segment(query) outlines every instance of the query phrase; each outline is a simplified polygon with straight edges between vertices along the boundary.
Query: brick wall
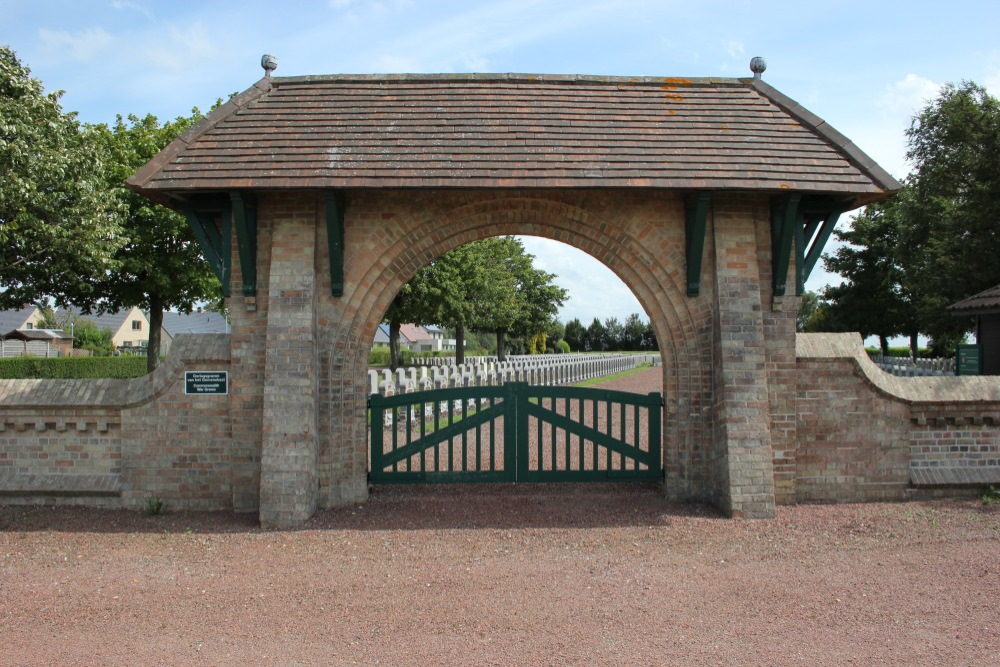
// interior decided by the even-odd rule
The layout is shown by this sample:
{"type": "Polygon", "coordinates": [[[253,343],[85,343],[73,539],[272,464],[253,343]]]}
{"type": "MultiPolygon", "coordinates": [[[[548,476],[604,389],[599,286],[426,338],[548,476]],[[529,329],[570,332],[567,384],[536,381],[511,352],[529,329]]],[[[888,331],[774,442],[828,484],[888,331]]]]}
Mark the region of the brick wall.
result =
{"type": "Polygon", "coordinates": [[[0,499],[6,503],[45,502],[140,508],[150,494],[155,494],[175,509],[225,509],[233,507],[229,463],[230,428],[228,396],[184,396],[184,370],[229,370],[229,336],[180,336],[174,341],[173,353],[153,375],[130,380],[0,380],[0,499]]]}
{"type": "Polygon", "coordinates": [[[867,358],[858,334],[800,334],[797,341],[798,437],[794,501],[865,501],[906,498],[913,488],[1000,483],[1000,379],[989,377],[943,377],[901,378],[884,373],[867,358]]]}

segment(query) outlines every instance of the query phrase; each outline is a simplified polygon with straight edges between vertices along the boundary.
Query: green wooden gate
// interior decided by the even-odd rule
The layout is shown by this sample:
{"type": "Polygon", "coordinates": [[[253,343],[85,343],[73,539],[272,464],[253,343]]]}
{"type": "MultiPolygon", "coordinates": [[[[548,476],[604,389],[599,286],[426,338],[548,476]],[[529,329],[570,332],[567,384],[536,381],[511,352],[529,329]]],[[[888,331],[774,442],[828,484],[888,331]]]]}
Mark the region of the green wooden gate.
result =
{"type": "Polygon", "coordinates": [[[372,483],[517,481],[524,482],[627,480],[660,480],[663,476],[661,452],[662,398],[658,392],[645,395],[591,388],[534,386],[521,382],[496,386],[443,389],[386,397],[373,393],[369,399],[371,448],[369,478],[372,483]]]}

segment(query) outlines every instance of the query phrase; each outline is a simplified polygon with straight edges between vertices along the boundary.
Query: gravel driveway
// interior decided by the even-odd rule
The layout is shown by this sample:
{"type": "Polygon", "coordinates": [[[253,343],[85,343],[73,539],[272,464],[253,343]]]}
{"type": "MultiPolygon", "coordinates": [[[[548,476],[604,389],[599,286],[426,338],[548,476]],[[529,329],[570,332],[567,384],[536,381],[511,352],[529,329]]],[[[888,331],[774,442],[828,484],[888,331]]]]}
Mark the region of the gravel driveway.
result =
{"type": "Polygon", "coordinates": [[[257,529],[254,517],[217,513],[170,513],[156,518],[133,512],[64,508],[0,507],[0,665],[182,664],[471,665],[605,664],[610,665],[991,665],[1000,653],[1000,508],[969,500],[926,503],[780,507],[775,521],[724,520],[706,506],[667,504],[656,485],[594,485],[497,485],[377,488],[366,506],[320,512],[300,530],[269,532],[257,529]]]}

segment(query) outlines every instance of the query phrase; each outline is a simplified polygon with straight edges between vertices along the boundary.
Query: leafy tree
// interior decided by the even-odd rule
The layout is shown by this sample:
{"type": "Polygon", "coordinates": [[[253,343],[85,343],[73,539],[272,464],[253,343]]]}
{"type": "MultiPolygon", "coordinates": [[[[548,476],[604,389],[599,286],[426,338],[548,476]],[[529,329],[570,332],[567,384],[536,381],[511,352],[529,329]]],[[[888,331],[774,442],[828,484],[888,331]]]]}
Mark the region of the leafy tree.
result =
{"type": "Polygon", "coordinates": [[[624,332],[624,327],[615,317],[605,319],[604,326],[604,332],[606,343],[605,350],[620,350],[625,349],[623,344],[624,332]]]}
{"type": "Polygon", "coordinates": [[[621,349],[632,351],[643,349],[643,336],[645,329],[645,324],[640,318],[639,313],[633,313],[628,316],[623,325],[621,349]]]}
{"type": "Polygon", "coordinates": [[[596,316],[587,330],[587,342],[588,344],[587,351],[607,351],[608,345],[605,330],[603,325],[596,316]]]}
{"type": "Polygon", "coordinates": [[[659,349],[658,341],[651,321],[646,323],[641,345],[640,349],[654,351],[659,349]]]}
{"type": "Polygon", "coordinates": [[[905,273],[901,259],[902,206],[906,199],[899,197],[867,206],[855,219],[850,229],[834,231],[836,238],[844,243],[831,255],[825,255],[824,260],[827,270],[845,277],[845,283],[825,288],[822,297],[829,304],[824,316],[824,324],[834,330],[858,331],[864,336],[877,335],[882,348],[887,354],[889,338],[902,333],[912,334],[915,340],[918,324],[913,302],[905,286],[905,273]]]}
{"type": "Polygon", "coordinates": [[[31,77],[30,72],[8,47],[0,47],[0,230],[0,308],[18,308],[50,295],[60,303],[93,301],[101,295],[94,292],[92,280],[114,266],[113,255],[122,242],[119,233],[120,202],[103,185],[106,153],[94,130],[80,126],[73,113],[64,113],[59,102],[60,92],[44,94],[41,82],[31,77]]]}
{"type": "Polygon", "coordinates": [[[73,348],[89,350],[96,356],[111,356],[114,350],[113,333],[109,328],[101,328],[91,320],[84,318],[76,318],[74,324],[73,339],[73,348]]]}
{"type": "Polygon", "coordinates": [[[113,127],[97,126],[97,131],[110,160],[104,172],[104,187],[122,203],[126,211],[121,232],[124,243],[114,256],[116,268],[94,283],[102,299],[97,308],[101,312],[112,312],[128,307],[137,306],[149,312],[150,330],[147,362],[150,373],[159,364],[160,334],[164,309],[173,308],[190,313],[199,301],[218,301],[221,297],[221,285],[205,260],[192,230],[183,216],[124,188],[124,180],[151,159],[170,142],[202,117],[195,108],[191,115],[161,124],[154,115],[119,117],[113,127]]]}
{"type": "Polygon", "coordinates": [[[821,303],[820,296],[814,291],[808,290],[803,293],[799,310],[797,314],[796,329],[797,332],[805,332],[807,324],[819,308],[821,303]]]}
{"type": "Polygon", "coordinates": [[[947,84],[936,98],[913,118],[907,134],[908,146],[907,158],[914,164],[910,202],[905,208],[904,246],[907,250],[908,283],[919,298],[920,329],[936,342],[955,341],[972,328],[971,320],[951,317],[947,310],[948,305],[1000,283],[1000,263],[996,259],[996,250],[1000,246],[1000,101],[975,83],[965,82],[958,86],[947,84]]]}
{"type": "Polygon", "coordinates": [[[584,351],[586,348],[586,337],[587,331],[578,318],[575,318],[566,323],[565,328],[564,339],[572,350],[577,351],[584,351]]]}

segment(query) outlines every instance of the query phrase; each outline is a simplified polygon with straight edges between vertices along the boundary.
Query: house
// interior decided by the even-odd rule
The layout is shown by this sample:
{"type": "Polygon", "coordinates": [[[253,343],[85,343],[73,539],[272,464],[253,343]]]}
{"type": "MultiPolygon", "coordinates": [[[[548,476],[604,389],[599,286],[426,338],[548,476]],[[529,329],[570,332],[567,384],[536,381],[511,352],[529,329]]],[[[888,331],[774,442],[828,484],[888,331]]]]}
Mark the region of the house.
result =
{"type": "Polygon", "coordinates": [[[1000,375],[1000,284],[947,307],[952,315],[958,317],[964,317],[971,316],[976,318],[976,329],[977,343],[982,347],[982,373],[986,375],[1000,375]]]}
{"type": "Polygon", "coordinates": [[[230,333],[229,323],[223,315],[217,312],[201,311],[203,312],[182,313],[164,312],[161,331],[160,354],[167,355],[173,340],[178,334],[190,333],[195,334],[226,334],[230,333]]]}
{"type": "Polygon", "coordinates": [[[134,307],[122,310],[115,313],[95,314],[83,314],[80,309],[72,307],[68,311],[77,319],[93,321],[100,329],[109,329],[112,333],[112,343],[117,347],[148,347],[149,331],[149,320],[140,308],[134,307]]]}
{"type": "Polygon", "coordinates": [[[17,310],[12,310],[0,311],[0,335],[6,332],[23,329],[34,329],[36,324],[43,317],[40,309],[33,305],[29,305],[17,310]]]}
{"type": "MultiPolygon", "coordinates": [[[[443,330],[433,325],[423,326],[410,323],[400,325],[400,347],[416,352],[424,352],[449,350],[453,351],[456,347],[454,339],[446,339],[443,330]]],[[[390,325],[386,323],[380,323],[377,329],[373,343],[373,347],[389,347],[390,325]]]]}

